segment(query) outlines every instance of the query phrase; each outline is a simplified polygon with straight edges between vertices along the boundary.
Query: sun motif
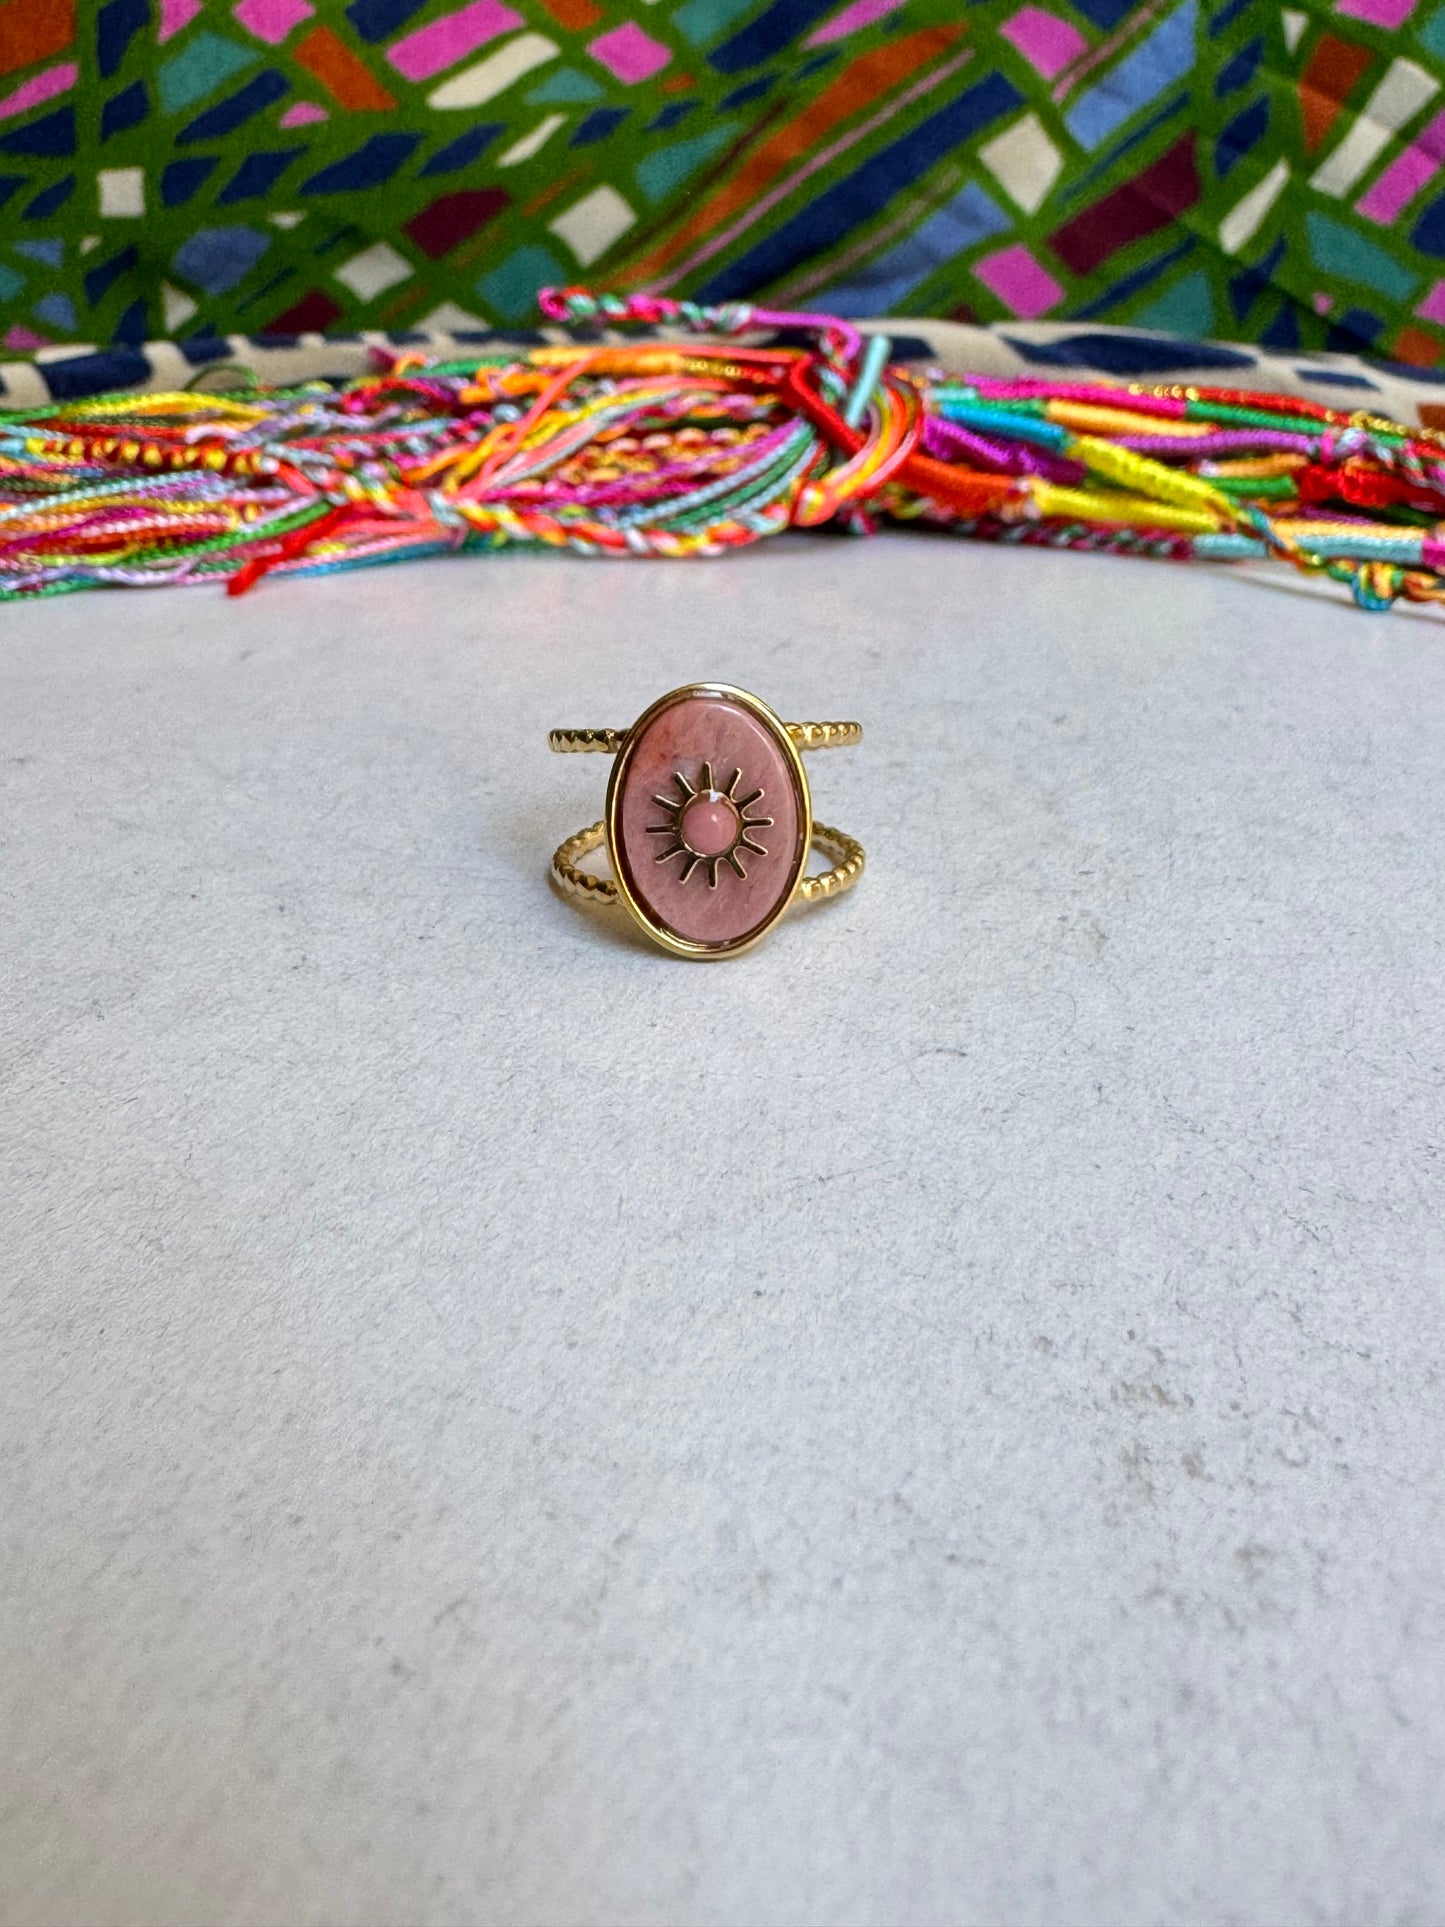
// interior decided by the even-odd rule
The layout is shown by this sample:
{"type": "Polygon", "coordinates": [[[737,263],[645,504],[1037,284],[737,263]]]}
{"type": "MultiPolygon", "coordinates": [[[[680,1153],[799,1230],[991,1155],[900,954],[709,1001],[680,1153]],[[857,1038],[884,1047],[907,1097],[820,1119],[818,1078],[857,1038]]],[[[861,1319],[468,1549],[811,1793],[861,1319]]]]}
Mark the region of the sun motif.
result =
{"type": "Polygon", "coordinates": [[[652,799],[668,813],[669,822],[647,826],[648,833],[671,838],[670,846],[660,851],[655,861],[663,864],[678,856],[684,860],[680,878],[685,882],[699,866],[706,866],[709,886],[716,889],[720,865],[726,862],[741,880],[747,877],[738,853],[745,849],[763,857],[769,853],[749,833],[772,824],[772,817],[746,815],[748,810],[765,796],[761,788],[742,798],[736,794],[743,772],[736,768],[725,788],[715,787],[711,763],[704,760],[696,788],[679,770],[672,775],[678,796],[658,794],[652,799]]]}

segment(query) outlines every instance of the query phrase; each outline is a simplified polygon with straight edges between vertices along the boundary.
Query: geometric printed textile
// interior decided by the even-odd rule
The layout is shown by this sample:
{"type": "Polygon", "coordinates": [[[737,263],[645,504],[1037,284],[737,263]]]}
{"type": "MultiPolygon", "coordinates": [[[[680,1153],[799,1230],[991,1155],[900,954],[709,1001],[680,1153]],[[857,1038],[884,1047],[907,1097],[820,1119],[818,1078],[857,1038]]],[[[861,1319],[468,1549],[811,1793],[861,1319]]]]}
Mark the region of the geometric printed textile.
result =
{"type": "Polygon", "coordinates": [[[1239,0],[519,0],[0,0],[0,340],[14,354],[166,336],[528,327],[539,285],[557,281],[868,314],[1119,323],[1298,350],[1337,348],[1425,369],[1445,358],[1445,0],[1349,0],[1311,9],[1239,0]]]}

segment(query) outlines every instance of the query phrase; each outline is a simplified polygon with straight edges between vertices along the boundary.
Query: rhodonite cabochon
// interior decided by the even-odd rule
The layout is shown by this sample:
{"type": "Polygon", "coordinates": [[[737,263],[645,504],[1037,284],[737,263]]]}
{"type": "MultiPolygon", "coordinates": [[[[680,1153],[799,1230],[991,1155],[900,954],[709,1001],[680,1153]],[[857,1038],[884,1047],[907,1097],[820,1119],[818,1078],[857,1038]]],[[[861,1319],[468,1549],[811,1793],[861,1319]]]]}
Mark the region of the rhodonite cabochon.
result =
{"type": "Polygon", "coordinates": [[[679,940],[718,949],[742,947],[790,901],[806,860],[807,807],[797,762],[781,726],[760,706],[756,712],[739,694],[681,691],[655,705],[630,735],[616,769],[616,792],[609,813],[618,879],[647,918],[679,940]]]}

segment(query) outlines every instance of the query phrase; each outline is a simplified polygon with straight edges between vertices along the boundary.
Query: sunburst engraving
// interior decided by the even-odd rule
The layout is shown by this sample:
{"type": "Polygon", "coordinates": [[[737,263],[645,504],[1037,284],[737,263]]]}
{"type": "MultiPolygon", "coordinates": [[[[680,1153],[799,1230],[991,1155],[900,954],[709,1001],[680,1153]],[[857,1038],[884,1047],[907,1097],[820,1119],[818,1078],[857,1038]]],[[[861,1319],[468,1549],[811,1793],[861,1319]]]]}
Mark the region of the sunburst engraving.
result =
{"type": "Polygon", "coordinates": [[[705,870],[710,888],[717,888],[720,865],[727,864],[741,880],[747,877],[739,854],[745,850],[764,857],[769,851],[750,834],[772,825],[772,817],[747,814],[765,796],[762,788],[740,797],[737,792],[742,779],[742,769],[735,769],[725,788],[715,786],[711,762],[703,761],[698,785],[694,786],[679,769],[672,777],[678,795],[657,794],[653,799],[669,816],[666,823],[646,826],[649,834],[670,838],[669,846],[661,850],[655,860],[660,864],[681,857],[683,881],[705,870]]]}

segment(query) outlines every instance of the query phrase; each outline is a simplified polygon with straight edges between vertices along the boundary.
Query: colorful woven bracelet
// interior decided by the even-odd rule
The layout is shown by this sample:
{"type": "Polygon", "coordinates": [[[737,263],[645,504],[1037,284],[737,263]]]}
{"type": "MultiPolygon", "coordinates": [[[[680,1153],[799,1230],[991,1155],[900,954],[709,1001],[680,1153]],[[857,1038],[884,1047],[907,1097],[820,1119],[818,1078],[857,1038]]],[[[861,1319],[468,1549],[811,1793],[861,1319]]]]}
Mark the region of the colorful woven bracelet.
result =
{"type": "Polygon", "coordinates": [[[573,343],[429,364],[408,351],[379,351],[377,373],[341,384],[98,397],[0,415],[0,600],[111,586],[186,585],[220,578],[238,595],[270,571],[309,574],[524,542],[618,557],[716,555],[786,529],[831,523],[865,534],[884,521],[926,523],[987,539],[1184,559],[1276,558],[1345,583],[1363,608],[1445,600],[1445,435],[1296,398],[1232,390],[931,376],[889,362],[890,343],[833,317],[547,290],[543,310],[578,332],[573,343]],[[630,322],[668,330],[673,339],[617,340],[630,322]]]}

